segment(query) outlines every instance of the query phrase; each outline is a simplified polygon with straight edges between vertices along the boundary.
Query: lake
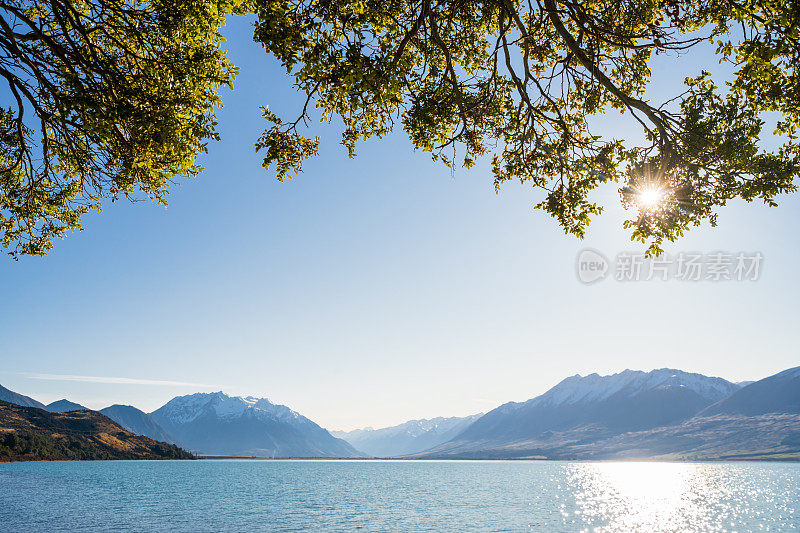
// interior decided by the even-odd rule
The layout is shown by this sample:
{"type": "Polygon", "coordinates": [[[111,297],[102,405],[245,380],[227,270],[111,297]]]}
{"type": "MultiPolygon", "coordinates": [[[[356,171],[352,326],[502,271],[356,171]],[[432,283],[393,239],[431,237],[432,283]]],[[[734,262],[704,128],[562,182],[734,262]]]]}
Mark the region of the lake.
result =
{"type": "Polygon", "coordinates": [[[800,463],[605,463],[517,461],[372,461],[203,460],[154,462],[146,461],[54,462],[0,464],[0,531],[245,531],[278,530],[457,531],[467,530],[496,531],[540,530],[545,531],[783,531],[800,529],[800,463]]]}

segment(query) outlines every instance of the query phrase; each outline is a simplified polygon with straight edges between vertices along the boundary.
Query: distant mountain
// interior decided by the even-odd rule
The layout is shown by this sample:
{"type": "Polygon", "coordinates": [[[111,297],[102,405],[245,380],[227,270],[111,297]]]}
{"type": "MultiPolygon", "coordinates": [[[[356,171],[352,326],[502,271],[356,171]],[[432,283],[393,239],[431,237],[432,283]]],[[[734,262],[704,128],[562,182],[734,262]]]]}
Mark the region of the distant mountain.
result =
{"type": "Polygon", "coordinates": [[[590,375],[569,377],[542,395],[522,403],[510,403],[503,405],[481,417],[455,438],[427,452],[422,456],[461,457],[504,457],[532,455],[547,455],[543,450],[557,449],[574,440],[586,443],[594,442],[628,432],[645,430],[675,424],[689,419],[703,409],[737,391],[738,386],[721,378],[705,376],[672,369],[660,369],[649,372],[627,370],[610,376],[590,375]]]}
{"type": "Polygon", "coordinates": [[[8,402],[17,405],[28,407],[34,407],[42,409],[46,409],[45,405],[29,397],[12,391],[0,385],[0,401],[8,402]]]}
{"type": "Polygon", "coordinates": [[[54,412],[66,412],[80,410],[88,410],[88,408],[76,403],[70,401],[65,399],[60,400],[56,401],[49,404],[45,407],[47,411],[54,412]]]}
{"type": "Polygon", "coordinates": [[[333,436],[314,422],[285,406],[273,404],[268,399],[249,397],[231,397],[221,392],[211,393],[199,393],[175,398],[151,414],[155,421],[187,447],[205,454],[290,457],[357,457],[362,455],[349,444],[333,436]]]}
{"type": "Polygon", "coordinates": [[[750,384],[717,403],[708,407],[700,413],[700,417],[720,414],[753,416],[771,413],[787,413],[800,414],[800,367],[795,367],[750,384]]]}
{"type": "Polygon", "coordinates": [[[745,386],[728,397],[700,411],[696,416],[678,424],[642,431],[626,433],[593,442],[589,445],[583,444],[573,437],[571,442],[562,434],[563,447],[551,450],[548,456],[584,459],[611,459],[642,458],[699,460],[704,459],[800,459],[800,366],[782,372],[745,386]]]}
{"type": "Polygon", "coordinates": [[[39,408],[21,406],[0,400],[0,461],[62,460],[127,459],[191,459],[190,454],[173,445],[160,442],[127,431],[102,414],[87,410],[64,413],[52,413],[39,408]]]}
{"type": "Polygon", "coordinates": [[[393,457],[418,453],[432,448],[450,440],[457,436],[482,415],[482,413],[465,417],[458,417],[412,420],[396,426],[377,429],[368,428],[349,431],[331,431],[333,435],[345,440],[358,450],[372,457],[393,457]]]}
{"type": "Polygon", "coordinates": [[[100,410],[99,412],[111,419],[127,430],[133,433],[149,437],[157,441],[166,442],[173,444],[180,445],[179,441],[160,426],[153,417],[142,411],[132,406],[115,404],[100,410]]]}
{"type": "Polygon", "coordinates": [[[628,433],[584,445],[573,443],[551,454],[551,458],[592,459],[644,459],[711,460],[800,459],[800,414],[772,413],[767,415],[744,416],[740,415],[723,415],[697,416],[678,424],[645,431],[628,433]]]}

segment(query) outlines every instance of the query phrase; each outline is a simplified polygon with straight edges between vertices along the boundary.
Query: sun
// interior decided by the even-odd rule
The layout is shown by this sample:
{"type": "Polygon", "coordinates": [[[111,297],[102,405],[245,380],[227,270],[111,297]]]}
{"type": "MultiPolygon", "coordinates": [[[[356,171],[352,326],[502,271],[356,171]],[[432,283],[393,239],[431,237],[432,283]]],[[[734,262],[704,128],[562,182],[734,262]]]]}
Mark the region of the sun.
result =
{"type": "Polygon", "coordinates": [[[643,209],[653,209],[659,206],[664,196],[663,191],[656,187],[649,187],[639,191],[637,194],[637,202],[643,209]]]}

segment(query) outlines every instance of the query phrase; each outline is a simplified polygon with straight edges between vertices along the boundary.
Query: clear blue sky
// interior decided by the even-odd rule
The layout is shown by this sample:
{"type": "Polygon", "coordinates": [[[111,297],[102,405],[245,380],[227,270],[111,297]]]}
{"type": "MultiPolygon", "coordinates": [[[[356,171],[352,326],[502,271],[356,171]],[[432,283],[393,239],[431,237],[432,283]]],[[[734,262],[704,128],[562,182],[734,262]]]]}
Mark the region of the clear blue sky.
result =
{"type": "MultiPolygon", "coordinates": [[[[175,395],[222,389],[233,394],[264,396],[289,406],[331,429],[389,425],[413,418],[470,414],[536,396],[569,374],[674,367],[737,380],[756,379],[798,364],[798,198],[786,198],[778,210],[736,203],[721,211],[719,228],[698,228],[666,251],[760,251],[765,257],[760,281],[747,283],[603,282],[588,287],[577,282],[574,263],[578,251],[590,246],[612,256],[623,250],[640,251],[621,227],[623,217],[614,188],[600,194],[612,207],[594,223],[584,242],[564,235],[552,219],[531,209],[540,194],[522,185],[511,185],[495,196],[486,165],[453,174],[423,153],[413,153],[403,134],[361,145],[357,159],[349,160],[337,141],[335,125],[319,129],[324,141],[320,157],[308,162],[303,176],[281,184],[262,170],[252,144],[264,126],[257,109],[262,103],[287,116],[297,111],[300,100],[278,66],[251,42],[247,20],[233,20],[228,29],[230,54],[243,69],[219,116],[222,141],[211,145],[203,176],[175,187],[167,210],[145,203],[118,203],[86,219],[85,231],[58,243],[50,256],[16,261],[1,258],[0,384],[46,402],[65,397],[93,408],[124,402],[152,411],[175,395]],[[126,378],[134,382],[114,383],[58,378],[63,375],[126,378]]],[[[694,59],[656,65],[657,89],[689,73],[683,67],[694,59]]],[[[623,124],[610,120],[605,126],[617,136],[627,135],[623,124]]]]}

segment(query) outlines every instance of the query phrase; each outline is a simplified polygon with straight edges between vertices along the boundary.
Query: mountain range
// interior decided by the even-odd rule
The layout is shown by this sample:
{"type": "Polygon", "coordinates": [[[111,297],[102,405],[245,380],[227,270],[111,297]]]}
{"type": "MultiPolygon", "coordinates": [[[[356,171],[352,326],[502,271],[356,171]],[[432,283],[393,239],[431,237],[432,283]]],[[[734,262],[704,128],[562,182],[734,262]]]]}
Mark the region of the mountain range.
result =
{"type": "MultiPolygon", "coordinates": [[[[460,417],[413,420],[387,428],[329,432],[301,414],[263,398],[230,396],[221,392],[192,394],[175,398],[149,415],[131,406],[114,405],[99,411],[131,432],[169,443],[177,443],[200,454],[284,457],[515,458],[580,459],[800,459],[800,366],[757,381],[733,383],[723,379],[666,368],[646,372],[629,370],[606,376],[595,374],[570,376],[542,394],[523,402],[508,402],[484,414],[460,417]]],[[[64,399],[46,406],[36,400],[0,387],[0,401],[47,410],[77,412],[84,407],[64,399]]]]}
{"type": "Polygon", "coordinates": [[[331,431],[333,435],[350,443],[353,447],[371,457],[394,457],[419,453],[435,447],[446,442],[459,435],[476,420],[481,417],[482,413],[464,417],[455,417],[412,420],[398,425],[379,429],[367,428],[348,431],[331,431]]]}
{"type": "Polygon", "coordinates": [[[264,398],[229,396],[221,392],[209,393],[199,393],[175,398],[151,414],[154,420],[186,446],[206,454],[293,457],[358,457],[363,455],[345,441],[335,437],[314,422],[285,406],[275,404],[264,398]]]}
{"type": "MultiPolygon", "coordinates": [[[[114,404],[98,411],[129,432],[162,442],[178,445],[206,455],[264,456],[281,457],[360,457],[365,456],[345,441],[337,438],[309,419],[283,405],[274,404],[267,399],[250,397],[231,397],[221,392],[211,393],[200,393],[174,398],[150,415],[132,406],[114,404]]],[[[45,405],[33,399],[0,386],[0,400],[24,407],[32,407],[55,413],[94,412],[81,405],[64,399],[45,405]]]]}
{"type": "Polygon", "coordinates": [[[661,369],[645,372],[627,370],[610,376],[588,375],[567,378],[543,394],[525,402],[505,404],[486,414],[455,438],[432,449],[414,456],[424,458],[506,458],[593,459],[644,458],[679,459],[800,458],[800,367],[742,386],[722,379],[670,369],[661,369]]]}
{"type": "MultiPolygon", "coordinates": [[[[671,369],[661,369],[646,372],[628,370],[609,376],[601,376],[595,373],[587,376],[574,375],[565,379],[543,394],[522,403],[509,402],[489,412],[459,436],[459,441],[481,443],[493,442],[502,446],[550,431],[556,431],[589,425],[597,432],[611,434],[666,425],[687,419],[705,407],[735,392],[739,386],[720,378],[712,378],[671,369]]],[[[456,449],[453,443],[448,448],[456,449]]]]}

